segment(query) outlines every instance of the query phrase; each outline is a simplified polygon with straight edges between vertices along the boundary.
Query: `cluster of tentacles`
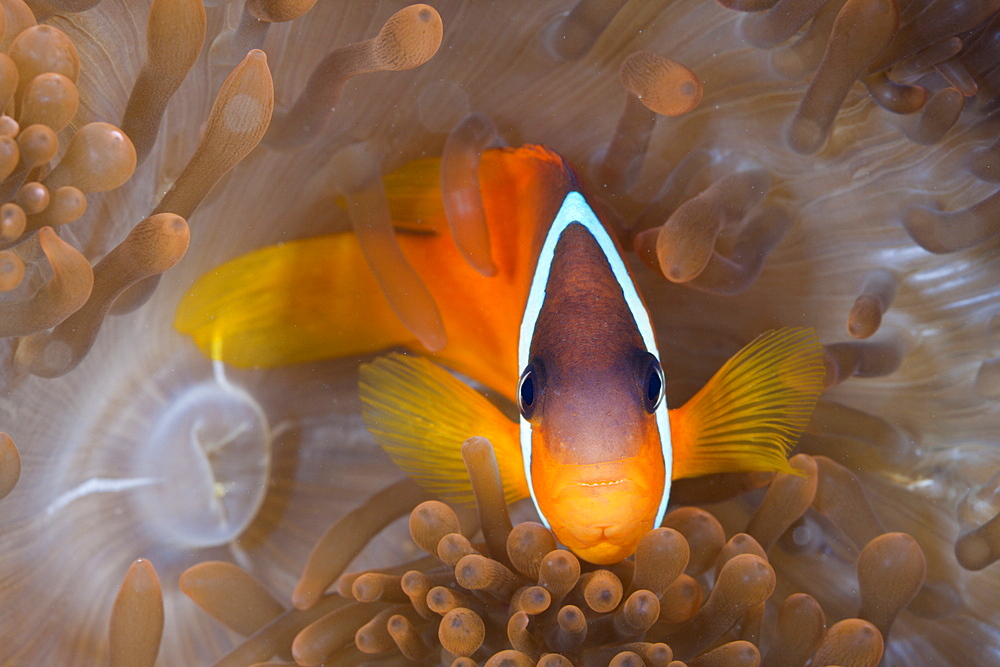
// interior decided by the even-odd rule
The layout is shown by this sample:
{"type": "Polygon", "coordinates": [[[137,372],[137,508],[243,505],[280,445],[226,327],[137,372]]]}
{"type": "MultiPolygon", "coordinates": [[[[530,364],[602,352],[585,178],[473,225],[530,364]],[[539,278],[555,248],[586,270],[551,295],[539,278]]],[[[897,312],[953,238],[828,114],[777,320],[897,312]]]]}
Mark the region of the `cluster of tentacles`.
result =
{"type": "MultiPolygon", "coordinates": [[[[940,600],[919,546],[905,533],[886,532],[857,474],[823,454],[871,445],[891,454],[905,436],[886,422],[833,403],[820,403],[815,421],[832,426],[807,432],[795,464],[805,475],[719,480],[705,502],[747,491],[754,518],[736,533],[733,519],[692,507],[677,509],[645,539],[635,559],[601,569],[579,562],[536,523],[510,524],[489,456],[470,444],[470,472],[477,485],[482,536],[407,481],[389,487],[337,522],[317,546],[289,606],[237,565],[212,560],[187,570],[179,584],[208,613],[245,638],[219,665],[400,663],[489,664],[741,665],[878,664],[895,615],[906,606],[930,609],[940,600]],[[793,559],[819,528],[844,536],[841,560],[854,561],[861,602],[853,617],[831,610],[852,604],[782,591],[773,561],[793,559]],[[343,575],[350,562],[383,526],[409,512],[412,540],[429,555],[389,571],[343,575]]],[[[39,20],[94,7],[98,2],[2,0],[0,52],[0,261],[0,337],[17,340],[10,362],[14,378],[64,376],[86,358],[107,315],[131,312],[151,297],[160,275],[179,261],[188,249],[188,221],[216,184],[261,142],[273,151],[296,151],[329,126],[345,83],[354,76],[416,67],[433,56],[442,40],[442,18],[427,5],[408,6],[392,16],[371,39],[333,49],[313,71],[299,98],[272,118],[274,95],[263,47],[270,24],[301,18],[314,2],[247,0],[239,25],[218,35],[206,51],[206,4],[200,0],[154,0],[149,9],[146,56],[125,107],[77,127],[81,62],[67,34],[39,20]],[[142,193],[151,203],[125,238],[110,240],[111,220],[90,219],[88,231],[73,234],[94,195],[120,189],[154,150],[165,107],[204,50],[219,90],[191,158],[165,188],[142,193]]],[[[769,53],[772,72],[792,82],[811,80],[782,134],[789,148],[800,156],[850,144],[836,121],[858,80],[910,141],[927,146],[941,142],[973,102],[979,105],[984,141],[965,156],[961,167],[976,187],[1000,181],[1000,141],[991,125],[1000,89],[995,52],[1000,3],[873,0],[719,0],[740,13],[739,35],[769,53]]],[[[771,251],[793,226],[794,214],[766,201],[777,178],[763,167],[737,168],[717,179],[716,157],[695,151],[674,165],[655,192],[642,191],[641,173],[659,117],[684,115],[697,107],[704,93],[696,72],[647,49],[622,60],[623,110],[610,141],[581,166],[621,232],[647,266],[670,281],[719,296],[751,289],[771,251]]],[[[925,202],[904,206],[899,219],[914,243],[937,255],[990,247],[1000,232],[1000,192],[954,210],[930,192],[925,202]]],[[[111,664],[153,665],[165,621],[159,583],[149,560],[139,560],[126,575],[111,616],[111,664]]],[[[346,198],[351,213],[382,209],[375,184],[393,160],[384,139],[344,145],[302,185],[302,199],[313,201],[332,187],[346,198]]],[[[966,570],[981,570],[1000,560],[1000,487],[984,485],[962,504],[954,555],[966,570]]],[[[626,3],[582,1],[538,33],[549,53],[564,61],[583,59],[626,3]]],[[[454,177],[444,199],[466,195],[479,151],[496,140],[496,130],[484,114],[450,120],[442,153],[454,177]]],[[[826,345],[828,384],[893,373],[903,360],[900,344],[853,341],[826,345]]],[[[868,271],[847,322],[850,335],[861,340],[876,334],[904,279],[888,268],[868,271]]],[[[0,433],[0,498],[14,489],[22,466],[12,438],[0,433]]],[[[1000,362],[983,361],[974,388],[982,398],[1000,398],[1000,362]]],[[[379,244],[391,230],[391,220],[353,219],[363,243],[379,244]]],[[[405,322],[421,340],[433,342],[436,333],[419,311],[405,322]]],[[[397,305],[421,287],[404,280],[386,282],[397,305]]],[[[479,257],[472,220],[465,251],[479,257]]]]}
{"type": "MultiPolygon", "coordinates": [[[[872,512],[850,473],[827,458],[798,455],[792,462],[805,476],[777,474],[745,530],[728,537],[714,515],[693,506],[672,510],[661,527],[646,534],[633,557],[605,568],[587,564],[557,545],[551,533],[537,522],[511,524],[492,447],[484,438],[469,438],[462,450],[475,489],[482,541],[474,541],[479,528],[464,527],[451,507],[435,500],[422,501],[409,515],[410,536],[429,555],[391,569],[342,574],[343,568],[369,537],[422,495],[409,480],[381,493],[334,525],[315,548],[288,610],[247,573],[227,563],[209,562],[193,567],[181,577],[181,588],[212,617],[249,638],[215,665],[345,665],[360,664],[541,665],[692,666],[761,664],[778,665],[878,665],[894,618],[918,593],[924,581],[925,557],[913,538],[903,533],[877,533],[859,548],[856,570],[862,602],[855,618],[830,618],[815,597],[800,593],[779,597],[768,551],[807,512],[820,512],[857,539],[872,512]],[[291,656],[295,661],[268,662],[275,655],[291,656]]],[[[124,585],[111,623],[140,607],[156,608],[157,594],[149,584],[150,566],[137,562],[124,585]]],[[[163,616],[146,611],[128,630],[153,645],[163,616]]]]}

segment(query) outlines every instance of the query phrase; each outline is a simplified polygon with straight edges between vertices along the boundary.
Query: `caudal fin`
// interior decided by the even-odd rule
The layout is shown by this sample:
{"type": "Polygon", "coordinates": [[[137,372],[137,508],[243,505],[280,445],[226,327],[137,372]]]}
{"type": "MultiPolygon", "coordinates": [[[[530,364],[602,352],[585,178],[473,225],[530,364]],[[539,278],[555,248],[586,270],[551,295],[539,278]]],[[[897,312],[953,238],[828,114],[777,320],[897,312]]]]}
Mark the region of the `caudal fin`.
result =
{"type": "Polygon", "coordinates": [[[682,407],[670,412],[674,479],[726,472],[777,471],[796,473],[786,458],[810,418],[817,399],[823,389],[824,371],[822,347],[813,329],[783,328],[762,334],[730,359],[696,395],[682,407]]]}
{"type": "Polygon", "coordinates": [[[342,232],[265,247],[222,264],[198,279],[178,306],[174,327],[191,337],[205,356],[240,367],[273,367],[321,359],[371,353],[390,347],[414,343],[414,338],[395,315],[367,267],[355,235],[342,232]]]}
{"type": "Polygon", "coordinates": [[[475,503],[468,474],[461,453],[461,444],[470,436],[483,436],[491,441],[497,456],[507,501],[512,502],[528,495],[518,438],[518,425],[507,418],[487,399],[443,368],[423,357],[394,353],[362,365],[360,372],[360,394],[363,405],[362,413],[367,428],[399,467],[429,491],[448,500],[468,505],[475,503]]]}

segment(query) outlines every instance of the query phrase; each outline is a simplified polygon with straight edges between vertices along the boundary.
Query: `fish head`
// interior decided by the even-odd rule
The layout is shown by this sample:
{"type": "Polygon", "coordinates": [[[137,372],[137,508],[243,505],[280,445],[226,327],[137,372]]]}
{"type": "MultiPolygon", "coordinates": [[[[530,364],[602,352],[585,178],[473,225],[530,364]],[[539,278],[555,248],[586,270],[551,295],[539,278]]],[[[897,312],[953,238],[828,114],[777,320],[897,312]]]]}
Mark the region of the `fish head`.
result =
{"type": "Polygon", "coordinates": [[[632,554],[642,536],[657,525],[666,508],[671,465],[669,420],[663,397],[664,381],[649,318],[615,242],[579,193],[570,193],[554,221],[540,253],[521,329],[521,374],[517,395],[521,416],[521,443],[526,476],[538,512],[559,540],[584,559],[599,564],[615,562],[632,554]]]}
{"type": "Polygon", "coordinates": [[[522,406],[525,382],[534,383],[538,395],[531,416],[532,459],[531,464],[532,488],[539,510],[558,539],[583,559],[600,564],[617,562],[632,554],[642,536],[655,527],[665,489],[665,469],[656,411],[662,399],[662,374],[655,358],[647,352],[637,350],[616,368],[562,368],[536,360],[521,381],[522,406]]]}

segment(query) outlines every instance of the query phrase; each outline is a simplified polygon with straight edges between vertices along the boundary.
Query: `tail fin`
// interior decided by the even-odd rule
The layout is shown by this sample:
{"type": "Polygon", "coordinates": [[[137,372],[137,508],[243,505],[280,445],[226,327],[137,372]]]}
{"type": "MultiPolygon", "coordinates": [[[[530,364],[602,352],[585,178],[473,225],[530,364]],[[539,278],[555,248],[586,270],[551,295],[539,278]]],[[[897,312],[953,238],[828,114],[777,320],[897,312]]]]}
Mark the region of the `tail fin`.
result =
{"type": "Polygon", "coordinates": [[[730,359],[696,395],[682,407],[671,411],[674,479],[724,472],[777,471],[799,474],[787,461],[787,456],[807,423],[823,387],[824,369],[822,348],[813,329],[786,328],[763,333],[730,359]]]}
{"type": "Polygon", "coordinates": [[[339,233],[265,247],[220,265],[197,280],[178,307],[174,327],[191,336],[204,355],[240,367],[271,367],[321,359],[371,353],[391,346],[412,343],[415,339],[393,313],[366,264],[354,234],[339,233]]]}
{"type": "Polygon", "coordinates": [[[469,437],[479,435],[490,440],[495,450],[500,469],[507,501],[512,502],[528,495],[518,437],[518,426],[505,417],[489,400],[444,369],[425,358],[395,353],[362,365],[360,373],[360,393],[363,404],[363,418],[368,429],[397,465],[429,491],[448,500],[470,505],[475,502],[470,481],[461,453],[461,444],[469,437]]]}

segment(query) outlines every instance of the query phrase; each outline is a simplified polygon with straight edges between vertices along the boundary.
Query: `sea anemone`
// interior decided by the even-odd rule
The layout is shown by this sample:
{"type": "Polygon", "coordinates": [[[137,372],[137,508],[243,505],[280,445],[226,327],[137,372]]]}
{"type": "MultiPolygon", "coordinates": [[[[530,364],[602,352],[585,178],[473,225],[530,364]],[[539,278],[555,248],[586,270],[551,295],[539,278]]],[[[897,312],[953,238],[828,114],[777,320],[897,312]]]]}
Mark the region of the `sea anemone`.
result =
{"type": "MultiPolygon", "coordinates": [[[[4,197],[0,212],[0,431],[0,574],[0,662],[7,664],[235,664],[291,657],[312,636],[361,663],[365,640],[385,660],[467,653],[521,651],[532,661],[553,648],[547,628],[579,631],[581,618],[609,633],[585,660],[659,664],[670,651],[693,664],[783,664],[770,647],[801,638],[800,657],[840,637],[883,638],[886,664],[984,664],[1000,660],[1000,522],[998,224],[997,3],[748,0],[655,2],[317,3],[307,0],[183,1],[2,0],[0,158],[4,197]],[[379,221],[381,176],[416,159],[502,142],[547,144],[574,165],[602,210],[636,252],[633,266],[661,337],[668,401],[681,404],[737,349],[762,331],[780,326],[813,326],[826,346],[828,386],[793,460],[806,476],[719,476],[676,484],[670,524],[656,532],[688,545],[687,613],[671,623],[711,624],[692,599],[720,591],[720,554],[774,580],[767,603],[740,592],[741,615],[719,631],[636,637],[615,625],[650,618],[657,583],[636,584],[641,561],[585,572],[588,582],[565,592],[579,612],[537,622],[539,576],[518,566],[484,519],[480,546],[475,518],[457,509],[467,546],[511,574],[502,591],[475,593],[447,587],[457,574],[442,571],[440,549],[393,519],[423,514],[426,494],[400,475],[362,429],[355,359],[317,360],[282,368],[229,368],[210,362],[172,324],[178,303],[196,279],[221,263],[263,246],[379,221]],[[440,582],[460,600],[443,614],[420,605],[440,582]],[[377,622],[351,647],[362,609],[377,622]],[[457,641],[477,628],[483,621],[483,649],[457,641]],[[329,612],[325,625],[298,640],[295,634],[329,612]],[[391,576],[349,575],[327,590],[347,567],[391,576]],[[634,657],[604,650],[627,640],[634,657]],[[502,633],[495,608],[509,601],[502,633]],[[438,636],[438,615],[457,629],[438,636]]],[[[431,349],[441,334],[422,305],[400,316],[431,349]]],[[[531,509],[516,505],[513,516],[531,521],[531,509]]],[[[833,651],[813,664],[850,658],[833,651]]]]}

